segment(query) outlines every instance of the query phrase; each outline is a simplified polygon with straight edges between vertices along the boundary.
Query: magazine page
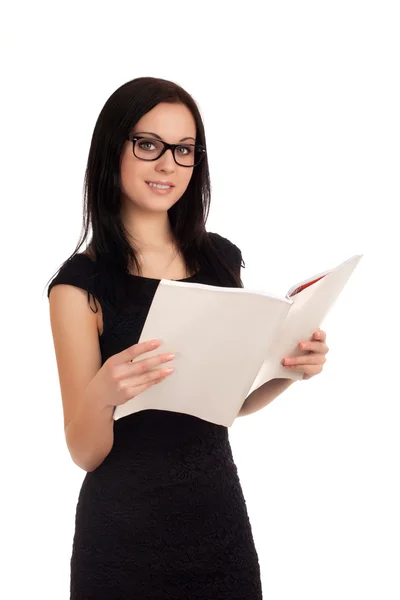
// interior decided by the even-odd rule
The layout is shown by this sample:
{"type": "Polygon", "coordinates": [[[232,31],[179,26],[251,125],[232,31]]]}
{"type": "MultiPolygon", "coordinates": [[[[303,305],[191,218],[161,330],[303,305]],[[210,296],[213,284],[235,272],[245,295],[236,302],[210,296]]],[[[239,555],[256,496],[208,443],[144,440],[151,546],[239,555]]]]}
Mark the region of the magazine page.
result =
{"type": "Polygon", "coordinates": [[[286,295],[287,298],[291,298],[295,295],[299,293],[304,289],[315,283],[327,275],[337,270],[341,270],[343,268],[347,265],[355,264],[353,265],[356,266],[363,255],[354,255],[354,256],[345,261],[338,266],[334,268],[315,275],[301,282],[296,284],[289,289],[286,295]]]}
{"type": "Polygon", "coordinates": [[[290,300],[271,298],[267,295],[240,288],[230,288],[161,280],[156,292],[141,334],[139,342],[149,339],[161,339],[161,345],[155,350],[140,356],[136,360],[166,352],[176,353],[175,359],[169,363],[176,371],[159,384],[151,387],[122,405],[115,407],[114,420],[144,409],[168,410],[192,415],[220,425],[231,426],[245,399],[246,393],[257,374],[269,348],[284,320],[291,305],[290,300]]]}
{"type": "Polygon", "coordinates": [[[247,394],[247,398],[255,390],[268,381],[275,378],[287,378],[295,381],[302,379],[302,373],[282,366],[281,361],[285,356],[300,356],[308,353],[297,348],[300,341],[310,339],[316,329],[321,328],[323,321],[330,311],[363,255],[355,255],[336,268],[307,280],[308,285],[300,284],[292,287],[292,305],[274,341],[269,350],[256,378],[247,394]]]}

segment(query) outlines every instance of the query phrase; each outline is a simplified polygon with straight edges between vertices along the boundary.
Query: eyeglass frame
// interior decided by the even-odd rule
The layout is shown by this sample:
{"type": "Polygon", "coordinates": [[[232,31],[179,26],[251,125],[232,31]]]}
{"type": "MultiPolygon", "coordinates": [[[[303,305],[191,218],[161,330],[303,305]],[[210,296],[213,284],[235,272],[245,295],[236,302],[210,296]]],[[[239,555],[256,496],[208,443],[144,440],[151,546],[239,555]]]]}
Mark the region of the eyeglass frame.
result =
{"type": "Polygon", "coordinates": [[[140,160],[148,161],[149,162],[157,160],[169,149],[171,149],[174,160],[177,165],[189,168],[191,168],[199,165],[206,153],[206,149],[203,145],[195,144],[188,144],[183,142],[176,144],[170,144],[162,140],[154,138],[140,135],[138,136],[130,133],[127,139],[133,142],[132,149],[134,156],[140,160]],[[162,143],[164,147],[158,158],[148,159],[137,157],[134,151],[135,142],[140,139],[153,140],[162,143]],[[199,149],[201,153],[199,161],[193,165],[183,165],[177,162],[175,155],[175,149],[180,146],[191,146],[199,149]]]}

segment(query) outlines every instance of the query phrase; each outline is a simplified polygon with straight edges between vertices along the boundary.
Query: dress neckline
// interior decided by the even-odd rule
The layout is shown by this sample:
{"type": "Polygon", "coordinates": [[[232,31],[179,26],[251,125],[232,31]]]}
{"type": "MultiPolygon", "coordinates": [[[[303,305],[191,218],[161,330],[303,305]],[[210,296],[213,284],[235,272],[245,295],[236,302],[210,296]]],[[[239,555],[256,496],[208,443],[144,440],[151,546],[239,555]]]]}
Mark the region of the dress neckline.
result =
{"type": "MultiPolygon", "coordinates": [[[[200,267],[198,271],[192,275],[188,277],[181,279],[174,279],[162,278],[162,279],[170,281],[181,282],[189,281],[193,279],[199,275],[202,270],[201,264],[200,267]]],[[[146,276],[136,275],[131,273],[127,273],[127,276],[134,279],[146,281],[146,280],[151,281],[160,281],[162,280],[158,278],[144,277],[146,276]]],[[[83,256],[87,259],[92,263],[95,264],[95,261],[86,254],[82,253],[79,253],[75,256],[83,256]]]]}

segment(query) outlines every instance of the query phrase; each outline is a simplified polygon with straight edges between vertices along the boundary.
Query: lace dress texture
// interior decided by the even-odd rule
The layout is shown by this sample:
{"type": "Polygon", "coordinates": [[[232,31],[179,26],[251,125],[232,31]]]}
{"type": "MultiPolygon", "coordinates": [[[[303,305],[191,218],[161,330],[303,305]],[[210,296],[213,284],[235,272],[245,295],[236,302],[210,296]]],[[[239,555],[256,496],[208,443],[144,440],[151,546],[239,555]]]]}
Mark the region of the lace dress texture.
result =
{"type": "MultiPolygon", "coordinates": [[[[70,600],[258,600],[262,598],[260,568],[245,500],[230,444],[227,428],[186,414],[159,410],[145,410],[114,421],[114,442],[111,452],[94,471],[86,473],[78,497],[71,559],[70,600]]],[[[132,288],[132,311],[122,317],[103,306],[100,289],[94,289],[94,261],[84,254],[76,254],[50,283],[48,294],[55,284],[67,284],[79,287],[94,295],[102,307],[103,331],[99,339],[103,364],[112,355],[138,342],[151,302],[160,280],[130,275],[132,288]]],[[[217,234],[208,234],[213,236],[231,263],[240,272],[241,252],[233,243],[217,234]]],[[[221,285],[203,269],[183,281],[221,285]]]]}

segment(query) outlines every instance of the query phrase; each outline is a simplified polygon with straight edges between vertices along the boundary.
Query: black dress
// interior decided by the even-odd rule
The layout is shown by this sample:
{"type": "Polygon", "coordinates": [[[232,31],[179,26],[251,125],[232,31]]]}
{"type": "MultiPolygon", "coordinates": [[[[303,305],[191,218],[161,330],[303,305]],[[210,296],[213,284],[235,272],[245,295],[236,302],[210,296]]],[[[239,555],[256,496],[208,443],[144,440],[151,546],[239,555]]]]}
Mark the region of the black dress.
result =
{"type": "MultiPolygon", "coordinates": [[[[159,410],[145,410],[114,421],[114,442],[111,452],[94,471],[86,473],[78,498],[71,561],[71,600],[245,600],[258,600],[262,598],[260,568],[244,496],[231,449],[227,428],[186,414],[159,410]]],[[[110,313],[102,305],[103,332],[99,337],[103,364],[110,356],[138,342],[151,302],[160,280],[130,275],[132,286],[132,314],[124,319],[110,313]]],[[[58,283],[74,285],[94,294],[92,277],[95,264],[86,254],[76,254],[51,282],[47,294],[58,283]]],[[[224,237],[209,233],[221,244],[229,259],[236,262],[241,251],[224,237]]],[[[213,283],[203,268],[197,274],[182,281],[220,285],[214,278],[213,283]]]]}

